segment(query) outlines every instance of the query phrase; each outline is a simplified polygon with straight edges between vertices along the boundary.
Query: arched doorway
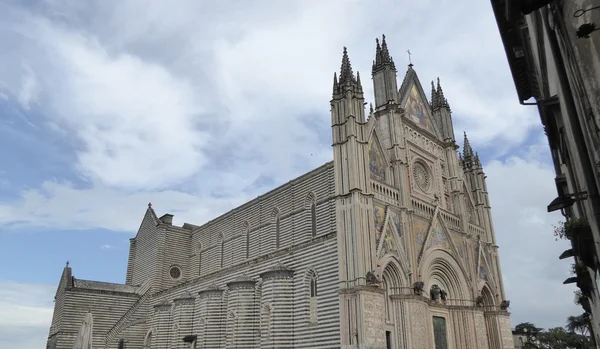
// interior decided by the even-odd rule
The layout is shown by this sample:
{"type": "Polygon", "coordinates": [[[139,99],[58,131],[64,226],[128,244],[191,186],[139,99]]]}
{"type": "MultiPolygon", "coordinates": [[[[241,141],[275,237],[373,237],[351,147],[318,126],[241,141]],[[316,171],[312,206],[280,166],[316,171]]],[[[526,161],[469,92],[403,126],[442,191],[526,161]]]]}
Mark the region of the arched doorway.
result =
{"type": "Polygon", "coordinates": [[[404,334],[404,313],[402,310],[403,305],[401,300],[398,296],[404,294],[408,286],[408,282],[399,263],[395,258],[391,258],[383,269],[382,276],[382,288],[384,292],[384,309],[386,344],[386,348],[398,348],[399,343],[405,342],[404,334]]]}

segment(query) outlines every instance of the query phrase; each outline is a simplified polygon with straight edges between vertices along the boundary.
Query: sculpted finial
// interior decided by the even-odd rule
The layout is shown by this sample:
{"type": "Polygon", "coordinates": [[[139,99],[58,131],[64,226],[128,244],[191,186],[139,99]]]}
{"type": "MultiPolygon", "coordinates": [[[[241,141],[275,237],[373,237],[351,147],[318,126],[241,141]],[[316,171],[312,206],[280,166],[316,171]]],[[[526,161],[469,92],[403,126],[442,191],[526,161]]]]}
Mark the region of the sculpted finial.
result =
{"type": "Polygon", "coordinates": [[[66,261],[66,267],[69,267],[70,262],[68,261],[66,261]]]}

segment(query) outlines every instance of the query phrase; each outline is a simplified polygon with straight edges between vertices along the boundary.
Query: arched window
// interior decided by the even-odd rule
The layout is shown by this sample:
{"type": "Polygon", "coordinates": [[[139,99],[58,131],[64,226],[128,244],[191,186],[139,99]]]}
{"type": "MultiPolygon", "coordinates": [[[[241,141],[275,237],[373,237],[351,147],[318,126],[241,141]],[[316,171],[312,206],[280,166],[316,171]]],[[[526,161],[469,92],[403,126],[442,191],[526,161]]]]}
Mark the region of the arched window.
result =
{"type": "Polygon", "coordinates": [[[276,249],[279,249],[280,247],[280,218],[278,214],[275,219],[276,219],[275,221],[276,239],[276,249]]]}
{"type": "Polygon", "coordinates": [[[317,299],[318,295],[317,282],[316,274],[312,273],[311,274],[309,281],[310,292],[309,303],[309,320],[310,324],[317,324],[317,299]]]}
{"type": "Polygon", "coordinates": [[[223,234],[219,234],[220,248],[220,267],[223,268],[224,264],[224,243],[225,245],[223,234]]]}
{"type": "Polygon", "coordinates": [[[118,344],[118,349],[125,349],[125,343],[124,339],[121,339],[118,344]]]}
{"type": "Polygon", "coordinates": [[[316,237],[317,235],[317,223],[316,206],[316,202],[313,201],[311,204],[311,225],[312,237],[316,237]]]}
{"type": "Polygon", "coordinates": [[[244,229],[246,237],[246,259],[249,259],[250,257],[250,232],[249,227],[247,222],[245,222],[244,225],[244,229]]]}
{"type": "Polygon", "coordinates": [[[200,276],[202,275],[201,270],[202,272],[202,245],[199,243],[197,247],[198,261],[198,275],[200,276]]]}

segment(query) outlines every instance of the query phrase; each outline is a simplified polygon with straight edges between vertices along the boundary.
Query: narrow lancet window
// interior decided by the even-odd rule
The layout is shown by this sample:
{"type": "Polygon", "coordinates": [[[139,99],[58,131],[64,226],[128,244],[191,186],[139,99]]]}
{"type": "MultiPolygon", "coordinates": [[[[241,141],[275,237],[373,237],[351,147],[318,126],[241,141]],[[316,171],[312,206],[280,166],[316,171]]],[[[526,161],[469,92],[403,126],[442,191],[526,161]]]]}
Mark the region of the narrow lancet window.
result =
{"type": "Polygon", "coordinates": [[[224,265],[224,241],[222,241],[221,244],[221,258],[220,265],[222,269],[224,265]]]}
{"type": "Polygon", "coordinates": [[[316,208],[316,204],[314,201],[311,205],[311,227],[312,237],[316,237],[317,233],[317,223],[316,208]]]}
{"type": "Polygon", "coordinates": [[[249,259],[250,255],[250,233],[248,228],[246,231],[246,259],[249,259]]]}
{"type": "Polygon", "coordinates": [[[312,275],[310,281],[310,291],[309,308],[310,306],[309,315],[309,320],[310,324],[316,324],[317,322],[317,282],[315,275],[312,275]]]}
{"type": "Polygon", "coordinates": [[[121,339],[118,344],[118,349],[125,349],[125,343],[123,339],[121,339]]]}
{"type": "Polygon", "coordinates": [[[276,218],[275,226],[276,234],[276,248],[279,249],[280,247],[280,219],[278,215],[276,218]]]}

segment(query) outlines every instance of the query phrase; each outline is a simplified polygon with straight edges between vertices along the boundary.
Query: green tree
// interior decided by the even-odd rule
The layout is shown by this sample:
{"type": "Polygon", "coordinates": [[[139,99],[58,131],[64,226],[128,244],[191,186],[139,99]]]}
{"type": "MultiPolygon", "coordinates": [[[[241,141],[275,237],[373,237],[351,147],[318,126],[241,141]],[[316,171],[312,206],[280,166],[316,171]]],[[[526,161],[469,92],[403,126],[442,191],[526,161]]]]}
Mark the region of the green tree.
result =
{"type": "Polygon", "coordinates": [[[587,337],[590,332],[590,324],[591,326],[589,314],[584,313],[578,316],[569,316],[567,319],[566,329],[571,332],[574,332],[587,337]]]}
{"type": "Polygon", "coordinates": [[[521,323],[515,327],[515,331],[525,335],[527,342],[524,344],[523,349],[595,349],[589,336],[584,334],[576,333],[576,331],[580,331],[581,326],[587,326],[582,320],[579,316],[574,317],[570,317],[567,324],[568,328],[558,327],[545,330],[541,328],[537,328],[533,323],[521,323]]]}

